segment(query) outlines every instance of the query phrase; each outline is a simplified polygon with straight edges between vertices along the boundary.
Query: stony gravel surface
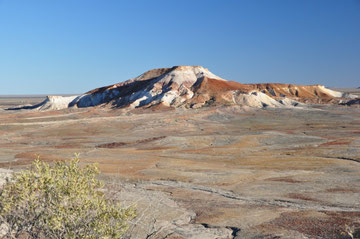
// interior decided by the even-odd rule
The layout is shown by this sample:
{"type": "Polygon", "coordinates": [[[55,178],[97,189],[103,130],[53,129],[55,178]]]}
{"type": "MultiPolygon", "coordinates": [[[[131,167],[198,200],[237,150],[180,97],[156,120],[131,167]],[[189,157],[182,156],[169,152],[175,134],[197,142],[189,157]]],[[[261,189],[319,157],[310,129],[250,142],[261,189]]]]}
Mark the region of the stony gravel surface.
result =
{"type": "Polygon", "coordinates": [[[299,109],[256,109],[236,107],[211,107],[187,110],[183,109],[157,111],[136,109],[131,111],[98,108],[41,112],[25,111],[0,111],[0,166],[6,169],[21,170],[39,155],[40,159],[49,161],[70,159],[74,153],[80,153],[83,164],[97,162],[110,191],[126,205],[136,202],[140,216],[131,228],[129,237],[134,238],[325,238],[340,238],[347,224],[359,229],[360,205],[360,108],[341,106],[315,105],[299,109]]]}

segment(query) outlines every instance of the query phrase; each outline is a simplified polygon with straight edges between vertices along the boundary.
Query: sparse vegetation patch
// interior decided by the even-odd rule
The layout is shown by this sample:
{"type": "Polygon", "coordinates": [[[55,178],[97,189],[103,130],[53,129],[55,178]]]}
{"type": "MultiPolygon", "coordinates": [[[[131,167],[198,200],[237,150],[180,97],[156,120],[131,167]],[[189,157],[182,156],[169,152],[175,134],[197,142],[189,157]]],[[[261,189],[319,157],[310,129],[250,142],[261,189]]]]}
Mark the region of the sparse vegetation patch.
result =
{"type": "Polygon", "coordinates": [[[7,180],[0,193],[0,205],[1,233],[1,238],[121,238],[128,228],[128,222],[136,216],[134,207],[124,208],[117,202],[112,199],[107,199],[103,189],[103,185],[97,178],[99,171],[96,165],[89,165],[85,167],[79,167],[79,160],[77,156],[69,162],[57,162],[53,165],[36,160],[30,169],[22,171],[13,175],[13,177],[7,180]]]}

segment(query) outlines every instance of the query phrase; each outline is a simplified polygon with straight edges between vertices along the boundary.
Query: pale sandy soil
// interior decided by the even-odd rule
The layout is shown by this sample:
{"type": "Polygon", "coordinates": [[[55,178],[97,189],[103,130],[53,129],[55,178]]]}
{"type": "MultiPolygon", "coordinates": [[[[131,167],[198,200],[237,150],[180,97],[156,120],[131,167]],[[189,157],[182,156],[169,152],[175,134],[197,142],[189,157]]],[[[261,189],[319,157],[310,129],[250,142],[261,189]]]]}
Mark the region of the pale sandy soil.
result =
{"type": "MultiPolygon", "coordinates": [[[[163,111],[159,112],[135,110],[131,112],[98,108],[46,112],[26,111],[0,111],[0,167],[18,169],[25,167],[39,155],[42,160],[63,160],[71,158],[74,153],[80,153],[83,163],[97,162],[103,173],[102,177],[115,185],[121,185],[122,190],[117,196],[127,204],[136,201],[143,220],[132,229],[133,238],[239,238],[339,238],[346,225],[353,225],[359,229],[360,207],[360,109],[340,106],[317,106],[307,109],[242,109],[238,107],[226,107],[163,111]]],[[[5,102],[1,108],[11,103],[5,102]]]]}

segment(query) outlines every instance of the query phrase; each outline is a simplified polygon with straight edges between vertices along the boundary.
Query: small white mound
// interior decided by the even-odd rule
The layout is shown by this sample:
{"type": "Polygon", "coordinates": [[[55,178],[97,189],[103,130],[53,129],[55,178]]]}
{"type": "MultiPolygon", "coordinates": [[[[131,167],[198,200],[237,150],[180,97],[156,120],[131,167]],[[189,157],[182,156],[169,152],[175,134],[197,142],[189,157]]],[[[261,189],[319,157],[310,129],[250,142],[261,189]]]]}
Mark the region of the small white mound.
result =
{"type": "Polygon", "coordinates": [[[47,96],[46,99],[35,109],[42,110],[59,110],[64,109],[69,107],[70,103],[74,101],[78,96],[70,96],[66,97],[60,96],[47,96]]]}
{"type": "Polygon", "coordinates": [[[282,104],[274,99],[263,93],[258,91],[251,91],[253,92],[246,93],[242,93],[235,95],[234,99],[234,103],[240,105],[258,108],[269,107],[284,107],[284,104],[282,104]]]}
{"type": "Polygon", "coordinates": [[[71,107],[73,107],[75,103],[79,96],[69,96],[65,97],[61,96],[47,96],[45,100],[42,102],[38,104],[34,105],[24,105],[16,107],[5,109],[8,110],[25,110],[23,109],[30,110],[37,110],[41,111],[50,110],[58,110],[65,109],[71,107]]]}
{"type": "Polygon", "coordinates": [[[324,86],[320,85],[319,88],[324,92],[334,97],[343,98],[348,98],[353,99],[357,98],[357,96],[352,94],[346,93],[341,92],[332,90],[327,88],[324,86]]]}

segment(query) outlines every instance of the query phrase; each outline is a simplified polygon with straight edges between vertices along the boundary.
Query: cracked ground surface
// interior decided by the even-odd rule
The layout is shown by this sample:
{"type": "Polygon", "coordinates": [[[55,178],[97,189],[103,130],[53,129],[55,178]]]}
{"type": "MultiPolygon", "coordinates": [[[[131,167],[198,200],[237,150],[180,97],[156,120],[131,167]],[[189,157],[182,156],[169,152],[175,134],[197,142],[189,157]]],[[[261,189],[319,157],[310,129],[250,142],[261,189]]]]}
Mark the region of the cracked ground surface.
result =
{"type": "Polygon", "coordinates": [[[347,225],[360,229],[360,206],[360,108],[321,105],[303,109],[242,109],[238,107],[217,107],[188,110],[173,110],[153,111],[149,109],[128,111],[99,108],[41,112],[31,111],[0,111],[0,167],[18,170],[27,166],[39,155],[40,159],[49,161],[70,159],[75,152],[81,154],[82,164],[98,162],[104,179],[109,183],[109,190],[126,204],[136,203],[140,216],[131,228],[129,237],[135,238],[340,238],[347,225]]]}

